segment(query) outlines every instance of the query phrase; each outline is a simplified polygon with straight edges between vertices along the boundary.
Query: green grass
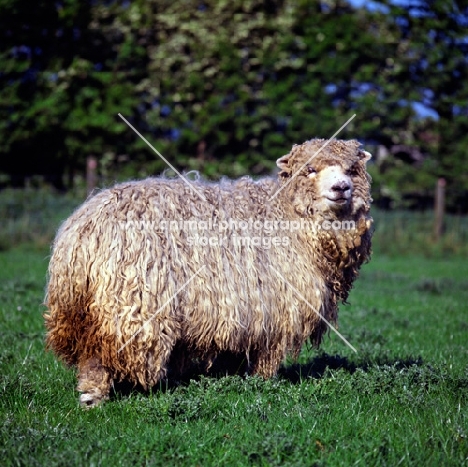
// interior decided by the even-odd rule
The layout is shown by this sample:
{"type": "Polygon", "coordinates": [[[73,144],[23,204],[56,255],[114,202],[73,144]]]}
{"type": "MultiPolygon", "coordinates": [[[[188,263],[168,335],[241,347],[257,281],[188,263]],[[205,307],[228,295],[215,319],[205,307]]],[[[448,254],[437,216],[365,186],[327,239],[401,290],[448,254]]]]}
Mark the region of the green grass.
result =
{"type": "Polygon", "coordinates": [[[276,378],[266,381],[253,377],[228,376],[207,377],[168,388],[164,385],[148,393],[120,391],[102,407],[87,412],[79,408],[74,370],[66,368],[43,348],[42,302],[48,251],[23,248],[0,253],[0,457],[2,466],[83,465],[168,465],[207,466],[212,465],[369,466],[451,466],[468,465],[468,262],[461,256],[446,260],[426,259],[413,256],[389,258],[377,255],[365,267],[350,296],[350,304],[340,309],[340,330],[359,351],[356,355],[333,333],[326,339],[320,352],[305,347],[297,363],[288,362],[276,378]]]}

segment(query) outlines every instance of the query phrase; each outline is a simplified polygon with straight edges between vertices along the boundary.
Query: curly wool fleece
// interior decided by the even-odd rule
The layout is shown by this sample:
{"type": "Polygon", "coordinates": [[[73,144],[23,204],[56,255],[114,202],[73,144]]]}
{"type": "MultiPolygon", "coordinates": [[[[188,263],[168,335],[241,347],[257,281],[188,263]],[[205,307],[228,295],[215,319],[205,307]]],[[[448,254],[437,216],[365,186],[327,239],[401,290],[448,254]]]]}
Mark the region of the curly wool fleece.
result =
{"type": "MultiPolygon", "coordinates": [[[[279,178],[224,180],[218,183],[195,181],[193,185],[205,201],[182,179],[152,178],[120,184],[100,192],[88,199],[60,228],[53,245],[46,298],[47,345],[69,364],[78,366],[82,404],[92,406],[107,398],[112,381],[126,379],[149,388],[167,376],[168,369],[180,373],[193,360],[204,361],[208,369],[219,353],[227,351],[246,358],[249,373],[272,377],[287,354],[296,356],[308,337],[318,346],[327,327],[321,317],[336,322],[338,302],[345,301],[361,266],[370,256],[371,225],[370,210],[370,179],[364,166],[370,155],[355,141],[332,140],[320,151],[326,140],[312,140],[300,145],[295,145],[289,154],[278,160],[279,178]],[[301,219],[316,222],[340,220],[354,221],[356,227],[350,230],[314,229],[282,230],[280,234],[288,243],[273,243],[267,248],[263,242],[233,242],[235,236],[258,236],[259,232],[245,221],[243,227],[223,232],[228,241],[204,245],[197,243],[186,229],[159,229],[162,221],[194,220],[214,223],[232,220],[291,221],[301,219]],[[328,181],[319,177],[332,166],[350,180],[349,199],[329,200],[321,192],[328,181]]],[[[335,186],[328,191],[344,190],[335,186]]],[[[261,232],[266,236],[278,233],[261,232]]]]}

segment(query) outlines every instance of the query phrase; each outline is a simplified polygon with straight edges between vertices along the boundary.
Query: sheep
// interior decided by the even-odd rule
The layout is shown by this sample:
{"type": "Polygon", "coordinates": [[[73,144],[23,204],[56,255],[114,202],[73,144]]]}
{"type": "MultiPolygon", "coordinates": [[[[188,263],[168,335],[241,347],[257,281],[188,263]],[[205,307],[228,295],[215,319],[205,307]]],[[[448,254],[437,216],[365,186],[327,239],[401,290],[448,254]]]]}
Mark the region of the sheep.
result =
{"type": "Polygon", "coordinates": [[[370,179],[365,166],[371,155],[362,149],[357,141],[313,139],[293,148],[288,154],[278,159],[279,176],[254,180],[248,177],[214,182],[157,177],[122,183],[94,194],[62,224],[52,246],[45,301],[46,345],[68,364],[78,367],[78,388],[81,406],[93,407],[108,399],[112,382],[126,380],[149,389],[170,375],[182,374],[193,361],[202,362],[206,372],[220,355],[241,356],[247,363],[246,372],[268,378],[274,376],[286,355],[296,356],[307,339],[318,346],[327,330],[327,322],[336,323],[338,303],[345,302],[361,265],[371,257],[370,179]],[[340,223],[354,226],[347,229],[329,228],[340,223]]]}

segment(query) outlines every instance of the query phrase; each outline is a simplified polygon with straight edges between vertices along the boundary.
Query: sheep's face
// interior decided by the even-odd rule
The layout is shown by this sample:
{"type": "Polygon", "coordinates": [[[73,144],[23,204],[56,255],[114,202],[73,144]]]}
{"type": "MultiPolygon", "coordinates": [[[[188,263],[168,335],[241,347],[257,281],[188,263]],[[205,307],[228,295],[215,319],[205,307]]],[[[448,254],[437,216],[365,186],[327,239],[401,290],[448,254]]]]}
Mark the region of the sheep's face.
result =
{"type": "Polygon", "coordinates": [[[312,165],[306,169],[309,173],[306,177],[314,182],[317,188],[318,197],[316,201],[316,209],[319,207],[318,204],[322,204],[322,211],[327,208],[334,210],[342,210],[350,205],[352,196],[353,184],[351,176],[340,166],[332,165],[323,168],[319,173],[312,165]]]}
{"type": "Polygon", "coordinates": [[[276,161],[281,170],[279,175],[288,190],[292,195],[294,208],[300,215],[309,216],[318,212],[325,214],[329,213],[335,216],[354,213],[362,207],[368,207],[370,202],[370,179],[365,168],[365,163],[371,156],[368,152],[361,150],[357,141],[345,141],[333,140],[323,148],[327,140],[311,140],[299,146],[294,146],[291,152],[276,161]]]}

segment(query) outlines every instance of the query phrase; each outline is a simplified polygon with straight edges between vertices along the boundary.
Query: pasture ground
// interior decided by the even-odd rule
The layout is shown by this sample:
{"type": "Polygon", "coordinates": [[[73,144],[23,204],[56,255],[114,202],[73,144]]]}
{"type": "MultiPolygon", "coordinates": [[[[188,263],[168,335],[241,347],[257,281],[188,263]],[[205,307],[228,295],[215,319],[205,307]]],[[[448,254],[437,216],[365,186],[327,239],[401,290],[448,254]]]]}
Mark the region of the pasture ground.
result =
{"type": "Polygon", "coordinates": [[[298,362],[286,362],[278,377],[266,382],[256,377],[224,376],[203,377],[171,387],[164,385],[148,393],[122,389],[102,407],[87,412],[79,408],[74,370],[65,368],[51,353],[44,351],[43,300],[48,250],[20,247],[0,253],[0,457],[2,466],[115,465],[240,466],[244,465],[299,466],[451,466],[468,465],[468,263],[465,258],[453,256],[449,259],[427,259],[415,256],[388,257],[375,254],[371,262],[364,267],[346,306],[340,308],[340,330],[359,351],[355,355],[333,332],[325,340],[320,351],[305,347],[298,362]]]}

